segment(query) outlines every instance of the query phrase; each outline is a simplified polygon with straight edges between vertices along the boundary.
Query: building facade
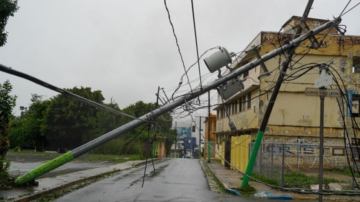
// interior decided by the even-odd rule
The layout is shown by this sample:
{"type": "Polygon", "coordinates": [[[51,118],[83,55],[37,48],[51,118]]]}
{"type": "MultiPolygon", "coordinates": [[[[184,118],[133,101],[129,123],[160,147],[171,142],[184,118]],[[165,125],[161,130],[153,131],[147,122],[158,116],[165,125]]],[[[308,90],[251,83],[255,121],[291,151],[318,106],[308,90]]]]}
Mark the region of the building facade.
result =
{"type": "Polygon", "coordinates": [[[204,130],[205,126],[204,123],[205,117],[199,116],[193,118],[194,121],[192,123],[191,133],[191,137],[195,137],[196,139],[196,145],[199,146],[200,144],[200,148],[203,148],[203,144],[205,136],[204,135],[204,130]]]}
{"type": "Polygon", "coordinates": [[[210,158],[215,158],[215,144],[216,134],[214,133],[216,130],[216,115],[210,113],[210,120],[209,117],[206,117],[204,122],[205,124],[205,129],[204,152],[204,158],[207,159],[208,157],[208,153],[209,149],[208,148],[208,143],[210,146],[210,158]],[[210,123],[210,127],[209,126],[210,123]],[[210,128],[210,130],[208,129],[210,128]]]}
{"type": "Polygon", "coordinates": [[[191,127],[178,127],[176,128],[177,132],[177,140],[181,140],[185,138],[186,137],[191,137],[191,127]]]}
{"type": "MultiPolygon", "coordinates": [[[[271,153],[276,154],[276,144],[287,144],[285,155],[291,156],[294,151],[303,155],[310,155],[315,156],[319,154],[320,99],[316,96],[305,96],[305,88],[314,88],[314,81],[320,77],[319,64],[325,64],[334,75],[340,86],[334,83],[326,88],[341,89],[348,94],[349,101],[349,108],[344,99],[325,97],[324,133],[324,156],[328,158],[325,167],[339,167],[347,165],[344,138],[344,127],[350,127],[352,122],[352,114],[359,110],[359,105],[351,100],[352,94],[358,94],[360,85],[360,73],[353,73],[353,69],[360,68],[360,36],[343,36],[336,28],[332,27],[315,36],[321,46],[316,49],[310,49],[311,44],[310,40],[303,41],[296,49],[290,67],[286,73],[286,77],[282,85],[268,122],[260,149],[264,151],[270,151],[265,143],[274,144],[271,148],[271,153]]],[[[233,154],[228,159],[233,162],[244,158],[244,152],[249,152],[249,143],[254,141],[261,123],[272,93],[272,88],[277,81],[282,62],[286,60],[285,55],[281,54],[263,63],[272,75],[258,78],[265,73],[259,65],[240,76],[245,88],[227,100],[222,104],[222,98],[218,96],[215,146],[216,153],[221,154],[215,158],[225,158],[226,153],[233,154]],[[235,123],[238,130],[231,132],[228,123],[228,117],[235,123]],[[231,153],[238,147],[244,147],[243,153],[231,153]],[[238,136],[245,136],[245,140],[235,143],[238,136]]],[[[286,22],[282,32],[260,32],[245,49],[251,51],[244,51],[234,62],[231,67],[238,68],[256,59],[254,52],[250,50],[254,45],[261,56],[275,49],[293,39],[295,31],[294,30],[300,23],[300,17],[293,16],[286,22]]],[[[309,29],[313,29],[329,21],[320,19],[308,18],[306,22],[309,29]]],[[[352,141],[347,140],[346,145],[354,145],[357,140],[353,131],[348,128],[348,133],[352,141]]],[[[247,164],[247,160],[237,167],[243,171],[243,164],[247,164]]]]}

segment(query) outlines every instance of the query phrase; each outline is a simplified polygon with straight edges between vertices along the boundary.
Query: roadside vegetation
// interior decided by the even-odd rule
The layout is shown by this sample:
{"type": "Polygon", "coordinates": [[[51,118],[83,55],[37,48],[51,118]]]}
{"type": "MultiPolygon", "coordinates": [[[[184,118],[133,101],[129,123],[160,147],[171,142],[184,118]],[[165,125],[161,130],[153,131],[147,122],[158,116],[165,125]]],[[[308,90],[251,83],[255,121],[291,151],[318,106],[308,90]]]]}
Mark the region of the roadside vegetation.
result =
{"type": "MultiPolygon", "coordinates": [[[[73,160],[75,162],[105,162],[103,161],[111,162],[115,164],[126,162],[128,161],[141,160],[141,158],[139,154],[125,154],[121,155],[101,154],[93,154],[89,153],[81,156],[73,160]]],[[[30,158],[42,160],[50,160],[55,158],[61,155],[61,154],[53,152],[49,153],[50,152],[36,152],[28,150],[23,150],[18,152],[10,151],[8,152],[9,160],[14,161],[21,161],[25,159],[23,158],[30,158]]]]}
{"type": "MultiPolygon", "coordinates": [[[[310,188],[310,185],[318,184],[319,183],[319,179],[318,176],[308,176],[298,171],[291,171],[293,172],[289,172],[285,173],[285,187],[294,188],[310,188]]],[[[340,181],[333,178],[329,178],[323,177],[323,183],[327,188],[329,185],[329,183],[339,183],[340,181]]]]}
{"type": "MultiPolygon", "coordinates": [[[[10,147],[17,150],[26,149],[32,149],[38,151],[50,150],[62,153],[78,147],[125,124],[133,120],[129,118],[114,114],[82,103],[61,94],[46,100],[40,95],[32,94],[31,103],[29,107],[20,106],[21,115],[16,117],[12,117],[9,123],[9,133],[10,147]]],[[[131,154],[139,154],[144,157],[147,147],[146,142],[152,141],[153,133],[149,136],[151,128],[145,125],[129,132],[91,151],[94,154],[112,154],[116,155],[131,154]]],[[[121,111],[132,116],[139,117],[155,109],[155,103],[146,103],[139,101],[121,110],[113,99],[108,103],[104,103],[105,99],[100,90],[93,91],[90,87],[75,87],[66,90],[73,93],[118,111],[121,111]]],[[[172,118],[169,112],[157,120],[157,137],[161,138],[166,141],[166,150],[168,154],[172,144],[176,137],[176,131],[171,129],[172,125],[172,118]]]]}
{"type": "MultiPolygon", "coordinates": [[[[344,167],[346,168],[333,170],[331,171],[334,173],[340,174],[348,176],[353,177],[353,175],[351,169],[348,167],[344,167]]],[[[354,176],[358,178],[360,177],[360,173],[356,172],[354,172],[354,176]]]]}
{"type": "MultiPolygon", "coordinates": [[[[115,129],[133,120],[123,116],[116,115],[76,101],[61,94],[46,100],[40,95],[32,94],[31,103],[28,107],[20,106],[21,114],[15,117],[11,112],[16,105],[16,96],[11,94],[12,86],[8,80],[4,84],[0,84],[0,173],[0,189],[7,189],[12,187],[14,179],[9,176],[8,170],[10,163],[4,158],[9,149],[12,152],[16,152],[17,156],[33,154],[39,156],[45,157],[50,160],[64,153],[82,145],[115,129]],[[46,151],[53,151],[53,153],[45,152],[46,151]]],[[[148,125],[144,125],[129,132],[93,150],[89,154],[88,153],[75,160],[92,161],[111,161],[115,163],[121,163],[126,161],[144,159],[152,148],[153,135],[153,129],[148,125]]],[[[75,87],[67,90],[88,99],[133,116],[139,117],[155,109],[155,103],[146,103],[139,101],[121,110],[112,99],[109,103],[105,103],[101,91],[93,91],[88,87],[75,87]]],[[[157,119],[157,137],[165,142],[165,150],[166,154],[170,153],[171,146],[176,138],[176,130],[171,129],[172,125],[172,118],[169,112],[157,119]]]]}
{"type": "MultiPolygon", "coordinates": [[[[301,172],[297,171],[289,171],[291,172],[286,172],[284,176],[284,187],[289,188],[310,188],[310,185],[314,185],[319,183],[319,179],[318,176],[308,176],[305,174],[301,172]]],[[[279,180],[272,179],[265,176],[255,173],[251,176],[258,180],[274,186],[278,186],[280,185],[278,181],[279,180]]],[[[323,183],[325,187],[329,187],[329,183],[339,183],[340,181],[336,179],[332,178],[328,178],[324,177],[323,179],[323,183]]]]}
{"type": "Polygon", "coordinates": [[[247,198],[251,196],[256,193],[256,189],[250,185],[249,184],[245,185],[247,186],[241,187],[238,189],[240,192],[242,197],[246,197],[247,198]]]}
{"type": "Polygon", "coordinates": [[[269,178],[263,175],[261,175],[257,173],[254,173],[253,172],[252,177],[258,180],[266,183],[271,185],[278,186],[279,186],[279,184],[278,180],[269,178]]]}
{"type": "Polygon", "coordinates": [[[210,168],[205,168],[205,173],[207,176],[208,180],[211,180],[211,183],[215,184],[216,188],[216,191],[219,193],[225,194],[226,193],[225,189],[221,183],[213,173],[213,172],[208,169],[210,168]]]}

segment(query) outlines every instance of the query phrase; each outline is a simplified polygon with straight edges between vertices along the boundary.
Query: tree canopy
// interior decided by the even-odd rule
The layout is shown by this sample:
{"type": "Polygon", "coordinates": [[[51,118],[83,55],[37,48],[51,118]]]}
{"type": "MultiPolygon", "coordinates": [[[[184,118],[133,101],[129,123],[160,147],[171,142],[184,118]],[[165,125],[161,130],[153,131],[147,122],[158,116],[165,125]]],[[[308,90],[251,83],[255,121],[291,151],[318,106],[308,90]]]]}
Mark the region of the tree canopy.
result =
{"type": "Polygon", "coordinates": [[[5,31],[5,27],[7,23],[9,17],[14,15],[14,14],[19,8],[17,5],[17,0],[0,0],[0,47],[5,45],[7,41],[7,32],[5,31]]]}
{"type": "MultiPolygon", "coordinates": [[[[94,107],[60,94],[47,100],[43,100],[42,96],[34,94],[31,99],[31,104],[27,107],[20,107],[22,114],[18,117],[14,117],[11,121],[9,130],[11,145],[13,147],[17,146],[43,148],[54,150],[67,148],[72,149],[77,147],[125,124],[133,120],[124,116],[120,116],[94,107]]],[[[149,133],[152,140],[154,133],[154,127],[147,127],[145,124],[144,127],[139,127],[104,145],[94,150],[95,153],[128,154],[139,154],[143,148],[143,142],[147,141],[149,133]]],[[[66,90],[101,104],[134,116],[139,117],[155,109],[155,103],[146,103],[139,101],[121,110],[112,98],[109,103],[104,103],[104,98],[100,90],[93,91],[88,87],[75,87],[66,90]]],[[[159,137],[165,138],[168,143],[167,150],[170,150],[170,147],[176,135],[171,129],[172,123],[172,118],[169,112],[156,119],[156,132],[159,137]]]]}
{"type": "Polygon", "coordinates": [[[5,156],[9,147],[8,135],[8,131],[7,131],[10,119],[12,115],[12,111],[16,104],[16,96],[12,95],[10,95],[12,88],[12,86],[8,80],[1,84],[0,82],[0,153],[1,157],[5,156]]]}

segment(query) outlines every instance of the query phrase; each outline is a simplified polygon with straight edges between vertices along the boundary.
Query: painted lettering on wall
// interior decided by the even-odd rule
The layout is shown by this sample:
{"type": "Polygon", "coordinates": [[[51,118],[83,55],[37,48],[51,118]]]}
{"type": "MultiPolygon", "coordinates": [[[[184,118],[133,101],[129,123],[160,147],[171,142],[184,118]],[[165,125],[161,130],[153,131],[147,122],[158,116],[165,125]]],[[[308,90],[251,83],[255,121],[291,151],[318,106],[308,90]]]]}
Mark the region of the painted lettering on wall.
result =
{"type": "MultiPolygon", "coordinates": [[[[270,135],[275,135],[292,136],[319,136],[320,134],[320,132],[318,131],[300,130],[274,130],[273,128],[269,128],[269,130],[265,131],[265,134],[270,135]]],[[[339,132],[324,132],[324,135],[327,136],[337,137],[341,136],[341,133],[339,132]]]]}

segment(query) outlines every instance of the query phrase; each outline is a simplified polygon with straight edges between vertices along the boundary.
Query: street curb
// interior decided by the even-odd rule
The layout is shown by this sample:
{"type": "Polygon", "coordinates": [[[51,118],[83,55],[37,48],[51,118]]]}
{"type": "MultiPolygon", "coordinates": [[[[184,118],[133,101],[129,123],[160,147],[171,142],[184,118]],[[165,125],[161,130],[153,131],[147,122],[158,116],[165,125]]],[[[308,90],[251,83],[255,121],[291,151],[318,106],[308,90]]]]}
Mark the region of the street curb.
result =
{"type": "MultiPolygon", "coordinates": [[[[61,190],[84,182],[93,180],[100,177],[111,174],[121,171],[133,168],[144,165],[147,162],[142,162],[131,165],[131,167],[124,169],[117,169],[102,173],[92,176],[80,179],[75,180],[61,185],[50,188],[46,190],[42,191],[32,194],[18,198],[9,200],[9,201],[18,202],[26,202],[37,199],[37,198],[53,193],[61,190]]],[[[154,159],[154,161],[161,160],[159,159],[154,159]]]]}
{"type": "Polygon", "coordinates": [[[222,180],[220,180],[218,176],[215,171],[211,169],[209,165],[208,167],[208,163],[204,160],[200,160],[202,162],[201,164],[203,168],[204,172],[205,171],[204,166],[206,166],[214,175],[217,179],[221,182],[222,188],[226,190],[228,188],[230,188],[225,184],[224,184],[222,180]]]}
{"type": "MultiPolygon", "coordinates": [[[[204,161],[206,160],[200,160],[202,161],[201,165],[203,166],[206,165],[208,169],[212,172],[219,182],[221,182],[222,188],[227,192],[233,195],[235,195],[240,196],[241,194],[240,192],[236,190],[231,188],[227,183],[222,180],[220,180],[221,177],[212,169],[210,168],[212,167],[208,166],[208,163],[204,161]]],[[[204,166],[203,169],[204,171],[204,166]]]]}

